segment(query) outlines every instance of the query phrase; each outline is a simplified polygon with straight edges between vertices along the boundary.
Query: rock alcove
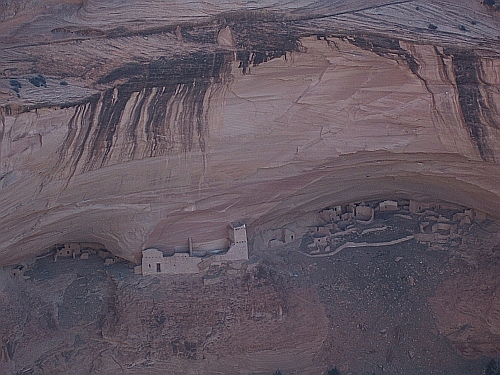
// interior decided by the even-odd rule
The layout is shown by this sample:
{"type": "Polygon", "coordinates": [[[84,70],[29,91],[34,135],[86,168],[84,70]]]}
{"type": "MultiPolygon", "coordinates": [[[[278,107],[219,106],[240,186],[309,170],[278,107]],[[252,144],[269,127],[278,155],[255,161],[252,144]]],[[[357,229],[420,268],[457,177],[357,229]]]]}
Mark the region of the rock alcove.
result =
{"type": "MultiPolygon", "coordinates": [[[[71,372],[75,358],[95,358],[81,373],[156,370],[164,366],[191,364],[190,371],[211,372],[213,367],[202,359],[226,355],[222,365],[233,371],[232,362],[265,374],[281,369],[315,374],[331,365],[343,372],[401,372],[415,360],[424,374],[426,357],[435,366],[456,364],[455,369],[481,369],[498,348],[496,309],[474,309],[466,301],[472,292],[461,285],[478,286],[476,306],[495,306],[496,222],[500,214],[499,126],[500,84],[499,14],[495,2],[461,1],[344,1],[238,2],[177,2],[173,5],[155,1],[50,1],[11,0],[0,5],[0,264],[3,268],[2,300],[20,314],[3,314],[0,364],[5,372],[53,373],[58,368],[71,372]],[[472,210],[470,241],[438,251],[413,239],[393,246],[421,246],[410,261],[395,248],[376,258],[377,250],[362,258],[364,247],[338,251],[338,263],[325,256],[325,265],[304,254],[279,247],[289,232],[273,233],[290,223],[305,222],[327,208],[385,200],[432,202],[472,210]],[[56,244],[99,243],[110,253],[110,257],[139,265],[143,249],[185,246],[188,238],[200,244],[227,237],[227,224],[239,220],[246,222],[252,253],[265,263],[248,264],[248,269],[211,270],[204,278],[133,281],[125,262],[106,266],[91,255],[88,263],[71,258],[38,260],[57,274],[34,267],[29,281],[9,274],[56,244]],[[343,293],[350,288],[360,300],[372,281],[380,283],[375,295],[410,299],[397,310],[407,314],[412,296],[428,297],[430,309],[420,319],[438,319],[434,330],[460,354],[441,363],[419,345],[409,346],[408,339],[420,340],[403,322],[386,326],[374,321],[343,293]],[[385,345],[372,369],[367,362],[356,367],[346,348],[353,347],[326,332],[334,326],[336,335],[385,345]],[[274,359],[267,357],[273,331],[283,351],[274,359]],[[250,332],[241,345],[217,346],[229,335],[239,339],[243,332],[250,332]],[[483,334],[491,344],[470,345],[466,337],[483,334]],[[331,300],[354,304],[351,309],[333,310],[331,300]],[[88,319],[77,312],[87,300],[93,310],[88,319]],[[57,345],[50,348],[36,338],[47,334],[57,345]],[[401,286],[404,296],[387,292],[390,285],[401,286]],[[256,354],[251,364],[240,355],[249,350],[256,354]],[[130,343],[118,349],[108,349],[114,340],[130,343]],[[213,292],[223,311],[204,297],[213,292]],[[241,322],[224,332],[219,322],[241,322]],[[339,273],[345,282],[332,283],[328,275],[339,273]],[[397,278],[384,284],[383,268],[397,278]],[[349,284],[349,280],[359,274],[364,286],[349,284]],[[451,289],[460,290],[455,301],[446,300],[451,289]],[[198,321],[186,312],[198,305],[198,321]],[[175,303],[165,306],[165,296],[175,295],[175,303]],[[449,305],[458,306],[459,314],[448,313],[449,305]],[[40,297],[44,289],[51,290],[49,300],[40,297]],[[284,358],[297,358],[284,369],[284,358]],[[125,314],[134,303],[143,307],[125,314]],[[136,286],[148,296],[131,293],[136,286]],[[245,284],[252,298],[245,302],[245,284]],[[304,310],[304,300],[316,308],[304,310]],[[81,328],[92,322],[93,332],[81,328]],[[269,333],[268,339],[251,339],[269,333]]],[[[301,240],[306,233],[295,233],[293,243],[301,240]]],[[[421,234],[432,234],[433,222],[421,234]]],[[[328,244],[332,252],[343,243],[328,244]]],[[[444,236],[444,224],[434,232],[444,236]]],[[[362,355],[375,350],[367,344],[362,355]]]]}

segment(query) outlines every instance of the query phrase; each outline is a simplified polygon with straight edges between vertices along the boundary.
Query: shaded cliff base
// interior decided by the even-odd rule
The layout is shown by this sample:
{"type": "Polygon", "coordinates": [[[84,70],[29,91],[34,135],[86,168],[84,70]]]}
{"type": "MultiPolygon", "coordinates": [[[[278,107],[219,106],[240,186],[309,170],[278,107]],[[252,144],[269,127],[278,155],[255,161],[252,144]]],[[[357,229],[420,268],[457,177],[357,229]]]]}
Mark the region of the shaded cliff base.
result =
{"type": "MultiPolygon", "coordinates": [[[[430,374],[481,373],[492,358],[498,357],[500,349],[500,304],[496,296],[500,283],[496,270],[500,261],[500,223],[486,219],[470,223],[463,216],[458,248],[447,242],[440,247],[411,240],[390,246],[345,248],[334,256],[322,257],[308,256],[310,239],[316,236],[310,227],[287,244],[276,246],[258,246],[254,240],[253,257],[244,268],[216,267],[199,276],[144,277],[133,274],[128,263],[116,263],[106,268],[96,254],[86,260],[63,258],[54,263],[51,257],[40,258],[25,277],[17,280],[2,274],[0,301],[1,372],[8,374],[26,373],[35,374],[155,374],[165,372],[172,374],[272,374],[279,368],[283,374],[321,374],[329,367],[335,367],[343,374],[430,374]]],[[[341,240],[357,242],[380,242],[421,231],[421,223],[435,217],[442,222],[458,217],[462,209],[434,208],[415,214],[399,211],[377,212],[371,224],[349,223],[341,240]]]]}

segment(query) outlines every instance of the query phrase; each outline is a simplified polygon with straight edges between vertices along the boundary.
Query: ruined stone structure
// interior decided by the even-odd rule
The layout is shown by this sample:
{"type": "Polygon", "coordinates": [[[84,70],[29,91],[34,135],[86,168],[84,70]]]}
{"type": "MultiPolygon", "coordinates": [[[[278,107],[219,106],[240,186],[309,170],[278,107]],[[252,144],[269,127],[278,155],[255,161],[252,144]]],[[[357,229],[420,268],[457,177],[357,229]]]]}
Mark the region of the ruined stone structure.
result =
{"type": "Polygon", "coordinates": [[[358,223],[363,224],[369,224],[373,222],[374,218],[374,211],[372,207],[365,205],[357,205],[355,209],[355,218],[358,223]]]}
{"type": "Polygon", "coordinates": [[[58,257],[72,257],[74,258],[81,253],[81,248],[80,244],[76,243],[66,243],[62,245],[56,245],[56,252],[54,256],[54,261],[56,261],[58,257]]]}
{"type": "MultiPolygon", "coordinates": [[[[438,250],[464,248],[460,241],[465,232],[469,231],[472,224],[484,222],[488,217],[485,213],[474,209],[459,207],[439,202],[425,201],[385,200],[380,202],[358,203],[351,203],[337,210],[330,208],[319,211],[316,217],[311,218],[315,224],[308,227],[309,231],[303,235],[308,235],[307,256],[319,257],[332,256],[346,248],[371,246],[373,247],[394,245],[414,239],[418,242],[427,246],[433,250],[438,250]],[[370,224],[374,224],[379,218],[375,217],[378,212],[393,214],[391,215],[383,215],[380,219],[385,220],[391,216],[418,222],[418,228],[413,234],[385,241],[364,242],[345,240],[344,237],[353,235],[362,236],[377,232],[385,232],[390,226],[386,225],[375,227],[370,226],[366,229],[362,229],[358,224],[364,227],[370,224]],[[336,213],[343,214],[339,217],[336,213]]],[[[269,247],[284,245],[283,241],[274,239],[267,243],[269,247]]]]}
{"type": "Polygon", "coordinates": [[[229,234],[231,245],[229,249],[226,254],[221,254],[215,256],[220,261],[229,261],[248,260],[248,245],[247,240],[246,227],[244,223],[240,222],[234,222],[229,225],[230,229],[229,234]]]}
{"type": "Polygon", "coordinates": [[[186,253],[177,253],[169,257],[165,257],[162,252],[154,248],[150,248],[143,251],[142,266],[142,275],[167,274],[175,274],[196,273],[200,271],[197,265],[201,262],[201,258],[191,257],[186,253]]]}
{"type": "Polygon", "coordinates": [[[384,211],[394,211],[398,210],[398,203],[395,201],[389,200],[385,200],[387,201],[380,202],[379,205],[379,211],[383,212],[384,211]]]}
{"type": "Polygon", "coordinates": [[[191,274],[200,272],[201,269],[212,263],[219,264],[227,262],[248,260],[248,247],[246,229],[245,223],[236,222],[229,225],[229,232],[230,246],[226,253],[213,255],[206,258],[191,256],[190,253],[176,253],[171,256],[165,257],[161,251],[155,248],[148,248],[142,252],[142,261],[141,270],[143,275],[168,274],[191,274]]]}
{"type": "MultiPolygon", "coordinates": [[[[52,251],[54,258],[54,262],[60,257],[66,258],[70,257],[77,258],[84,260],[89,259],[90,254],[99,254],[99,256],[105,260],[108,258],[114,258],[110,252],[108,252],[104,245],[100,243],[92,242],[66,242],[68,243],[58,244],[54,245],[49,251],[48,256],[52,251]]],[[[109,260],[107,265],[111,264],[109,260]]]]}

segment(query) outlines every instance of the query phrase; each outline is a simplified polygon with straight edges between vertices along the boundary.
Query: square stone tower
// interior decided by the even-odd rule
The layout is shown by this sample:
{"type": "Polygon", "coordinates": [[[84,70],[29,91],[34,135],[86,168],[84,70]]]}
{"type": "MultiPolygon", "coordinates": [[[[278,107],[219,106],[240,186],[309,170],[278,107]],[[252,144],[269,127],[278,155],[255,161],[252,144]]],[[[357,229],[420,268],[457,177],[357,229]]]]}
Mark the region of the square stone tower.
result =
{"type": "Polygon", "coordinates": [[[231,242],[230,248],[224,257],[228,260],[248,260],[248,249],[246,227],[244,223],[240,222],[233,222],[229,224],[229,238],[231,242]]]}
{"type": "Polygon", "coordinates": [[[164,272],[164,260],[163,253],[155,248],[150,248],[142,251],[142,275],[151,275],[160,273],[164,272]]]}

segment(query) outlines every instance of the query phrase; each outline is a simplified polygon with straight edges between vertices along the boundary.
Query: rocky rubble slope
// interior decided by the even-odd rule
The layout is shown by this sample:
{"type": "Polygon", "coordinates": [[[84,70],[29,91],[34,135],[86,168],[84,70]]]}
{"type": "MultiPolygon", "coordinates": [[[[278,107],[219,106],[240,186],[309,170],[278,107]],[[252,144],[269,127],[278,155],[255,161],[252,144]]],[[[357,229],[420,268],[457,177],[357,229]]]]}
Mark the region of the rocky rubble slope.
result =
{"type": "Polygon", "coordinates": [[[435,207],[414,214],[405,210],[376,212],[372,222],[350,221],[350,230],[336,230],[328,242],[340,251],[330,251],[326,243],[311,250],[314,239],[326,235],[311,231],[287,244],[255,247],[251,261],[219,266],[213,264],[197,275],[137,275],[132,273],[132,265],[120,261],[107,266],[96,253],[84,259],[40,257],[22,275],[14,276],[5,268],[0,269],[0,374],[250,374],[269,375],[281,369],[283,374],[318,375],[335,366],[343,374],[399,374],[424,375],[432,373],[445,375],[482,373],[500,349],[500,301],[498,297],[498,266],[500,259],[500,225],[492,220],[471,221],[461,208],[435,207]],[[413,233],[406,242],[389,241],[413,233]],[[430,244],[422,236],[436,238],[430,244]],[[338,246],[345,242],[362,246],[338,246]]]}
{"type": "Polygon", "coordinates": [[[251,372],[262,373],[284,365],[303,371],[321,372],[321,365],[313,358],[327,334],[328,320],[313,288],[297,288],[288,276],[284,278],[274,271],[256,264],[247,269],[220,269],[204,277],[180,276],[146,277],[133,275],[124,263],[105,269],[97,255],[85,261],[64,259],[52,264],[50,257],[39,261],[29,273],[29,280],[10,279],[0,274],[3,284],[0,323],[0,373],[5,374],[114,374],[118,373],[143,374],[247,373],[251,372]]]}

